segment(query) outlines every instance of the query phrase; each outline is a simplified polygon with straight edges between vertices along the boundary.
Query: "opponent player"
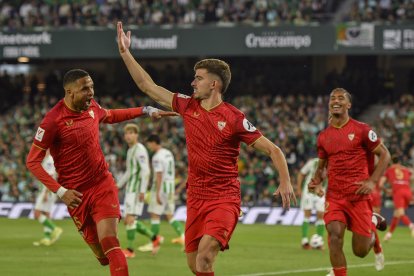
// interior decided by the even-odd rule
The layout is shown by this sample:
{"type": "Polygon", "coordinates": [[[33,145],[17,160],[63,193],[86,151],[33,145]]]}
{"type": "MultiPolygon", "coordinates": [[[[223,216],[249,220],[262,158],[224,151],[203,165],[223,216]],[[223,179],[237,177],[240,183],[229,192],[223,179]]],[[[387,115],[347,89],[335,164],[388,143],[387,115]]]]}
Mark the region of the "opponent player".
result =
{"type": "Polygon", "coordinates": [[[163,112],[151,107],[143,107],[111,110],[100,107],[94,100],[94,83],[86,71],[78,69],[67,71],[63,79],[63,85],[65,92],[65,97],[56,104],[45,116],[35,134],[34,141],[26,161],[27,168],[51,191],[57,194],[68,207],[69,212],[76,226],[102,265],[110,265],[111,275],[128,275],[128,269],[126,259],[119,246],[117,235],[117,226],[120,216],[120,210],[118,198],[118,190],[106,163],[99,142],[99,123],[114,123],[132,119],[147,114],[156,117],[167,115],[174,115],[170,112],[163,112]],[[40,165],[49,147],[58,175],[58,181],[54,180],[40,165]]]}
{"type": "Polygon", "coordinates": [[[289,208],[291,198],[296,201],[290,181],[286,160],[281,150],[261,134],[245,117],[243,113],[228,103],[223,102],[222,96],[226,91],[231,79],[231,73],[228,64],[223,61],[215,59],[208,59],[197,62],[194,68],[195,76],[192,83],[193,93],[191,97],[181,94],[177,94],[155,84],[149,75],[135,60],[128,49],[131,42],[129,31],[126,36],[119,21],[118,26],[118,44],[120,53],[129,71],[135,82],[142,91],[160,104],[177,112],[182,115],[184,122],[189,163],[187,186],[187,217],[185,235],[185,246],[188,264],[192,272],[197,275],[214,275],[213,265],[219,251],[228,249],[228,244],[237,223],[240,212],[240,184],[238,180],[237,160],[241,141],[270,156],[279,173],[280,184],[274,195],[282,195],[283,208],[289,208]]]}
{"type": "MultiPolygon", "coordinates": [[[[301,196],[301,208],[304,213],[304,220],[302,226],[302,239],[301,243],[303,249],[311,249],[308,236],[309,224],[312,210],[316,210],[317,220],[315,223],[317,235],[324,237],[325,224],[323,219],[325,204],[325,196],[320,197],[312,193],[308,193],[308,186],[315,172],[318,165],[318,158],[312,158],[302,167],[298,175],[297,179],[298,195],[301,196]]],[[[320,244],[322,245],[317,249],[322,249],[324,244],[320,244]]],[[[324,190],[326,187],[326,180],[324,183],[324,190]]]]}
{"type": "Polygon", "coordinates": [[[179,236],[170,242],[184,245],[184,230],[181,223],[173,219],[175,208],[175,161],[172,152],[167,149],[162,147],[159,135],[152,134],[147,138],[147,145],[150,151],[154,153],[152,158],[153,180],[150,202],[148,210],[151,216],[151,228],[152,232],[158,235],[160,228],[160,221],[161,215],[165,214],[166,217],[169,223],[178,235],[179,236]]]}
{"type": "Polygon", "coordinates": [[[392,221],[389,230],[384,237],[384,241],[388,241],[392,236],[392,234],[399,223],[400,220],[409,227],[412,236],[414,237],[414,225],[410,219],[405,213],[405,210],[408,208],[410,200],[412,199],[412,193],[410,183],[412,179],[413,175],[413,170],[406,167],[400,164],[398,156],[393,156],[393,164],[386,171],[383,177],[381,177],[380,184],[383,185],[386,181],[391,184],[393,197],[394,207],[394,213],[392,221]]]}
{"type": "Polygon", "coordinates": [[[360,258],[365,257],[373,246],[375,254],[375,266],[377,270],[382,270],[384,266],[384,257],[376,229],[385,230],[386,226],[385,219],[378,215],[373,213],[370,201],[370,194],[390,161],[390,156],[388,150],[381,142],[375,133],[368,125],[350,118],[348,112],[351,107],[351,95],[344,88],[336,88],[330,93],[329,108],[332,118],[329,126],[319,134],[317,143],[319,160],[318,167],[314,176],[309,185],[309,190],[321,196],[325,195],[322,187],[323,171],[327,165],[328,184],[326,198],[326,203],[324,219],[328,233],[328,243],[334,276],[347,275],[346,259],[343,250],[344,235],[346,227],[353,232],[352,241],[353,253],[360,258]],[[374,155],[378,156],[378,163],[374,169],[374,155]]]}
{"type": "MultiPolygon", "coordinates": [[[[44,227],[44,236],[41,240],[33,242],[33,246],[41,246],[39,245],[49,246],[56,242],[60,237],[63,232],[62,228],[56,226],[50,218],[50,213],[54,204],[55,204],[57,198],[55,194],[51,192],[43,185],[42,186],[39,193],[37,196],[34,208],[34,218],[40,222],[44,227]]],[[[45,170],[52,178],[57,179],[57,174],[54,166],[54,162],[48,149],[45,157],[42,162],[42,166],[45,170]]]]}
{"type": "Polygon", "coordinates": [[[127,258],[131,258],[135,257],[133,246],[136,232],[142,233],[152,239],[153,250],[158,250],[161,241],[161,237],[158,237],[148,229],[146,227],[142,222],[136,219],[137,216],[141,216],[143,211],[145,194],[147,190],[150,174],[150,170],[148,152],[144,145],[138,142],[139,132],[138,125],[129,123],[124,128],[124,138],[127,143],[129,148],[127,152],[126,170],[122,177],[118,183],[118,188],[122,188],[126,184],[125,198],[124,202],[125,206],[125,217],[124,221],[126,228],[128,245],[126,249],[123,250],[124,254],[127,258]]]}

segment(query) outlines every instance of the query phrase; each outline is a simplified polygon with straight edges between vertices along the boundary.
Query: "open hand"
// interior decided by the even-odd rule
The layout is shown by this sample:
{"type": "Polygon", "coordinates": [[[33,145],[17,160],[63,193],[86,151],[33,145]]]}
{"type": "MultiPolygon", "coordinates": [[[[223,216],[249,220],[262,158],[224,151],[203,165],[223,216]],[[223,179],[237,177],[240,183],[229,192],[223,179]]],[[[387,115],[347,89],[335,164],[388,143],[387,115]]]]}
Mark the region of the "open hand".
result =
{"type": "Polygon", "coordinates": [[[292,200],[294,205],[298,204],[297,203],[296,197],[294,193],[293,188],[290,182],[283,184],[281,183],[273,195],[276,197],[279,196],[282,198],[282,205],[284,209],[289,210],[291,204],[291,200],[292,200]]]}
{"type": "Polygon", "coordinates": [[[75,190],[72,190],[70,189],[66,191],[61,198],[62,201],[71,209],[78,207],[82,202],[81,198],[82,196],[82,194],[75,190]]]}
{"type": "Polygon", "coordinates": [[[117,29],[118,45],[119,51],[121,54],[125,52],[129,49],[131,42],[131,32],[129,31],[125,34],[124,30],[123,29],[122,22],[119,21],[117,24],[117,29]]]}
{"type": "Polygon", "coordinates": [[[308,191],[311,193],[315,194],[320,197],[323,197],[325,193],[324,191],[320,180],[314,178],[313,177],[308,185],[308,191]]]}
{"type": "Polygon", "coordinates": [[[373,190],[375,186],[375,182],[369,179],[362,181],[355,183],[355,184],[360,186],[355,193],[358,194],[368,194],[372,193],[372,189],[373,190]]]}

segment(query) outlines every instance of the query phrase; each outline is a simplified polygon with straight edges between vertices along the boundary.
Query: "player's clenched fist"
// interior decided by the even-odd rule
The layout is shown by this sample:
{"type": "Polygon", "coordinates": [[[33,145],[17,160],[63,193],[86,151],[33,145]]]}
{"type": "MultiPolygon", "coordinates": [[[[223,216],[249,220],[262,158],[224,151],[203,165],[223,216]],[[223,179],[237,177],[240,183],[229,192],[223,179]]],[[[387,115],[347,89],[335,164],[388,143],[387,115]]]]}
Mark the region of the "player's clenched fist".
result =
{"type": "Polygon", "coordinates": [[[324,191],[321,182],[321,180],[316,178],[312,178],[309,184],[308,185],[308,191],[311,193],[315,194],[320,197],[324,196],[324,191]]]}
{"type": "Polygon", "coordinates": [[[81,193],[76,191],[77,190],[67,190],[61,197],[61,199],[68,207],[72,209],[77,207],[81,204],[82,200],[81,199],[82,195],[81,193]]]}

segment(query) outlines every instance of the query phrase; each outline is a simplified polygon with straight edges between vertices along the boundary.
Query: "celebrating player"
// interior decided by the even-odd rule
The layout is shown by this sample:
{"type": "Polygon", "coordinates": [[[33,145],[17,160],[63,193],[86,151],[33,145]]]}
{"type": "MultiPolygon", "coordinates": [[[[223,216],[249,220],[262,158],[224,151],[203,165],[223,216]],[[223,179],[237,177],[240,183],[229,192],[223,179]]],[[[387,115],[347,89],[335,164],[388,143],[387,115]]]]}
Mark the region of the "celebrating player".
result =
{"type": "Polygon", "coordinates": [[[384,237],[384,241],[388,241],[392,236],[392,234],[399,223],[400,220],[409,227],[412,236],[414,237],[414,225],[410,219],[405,213],[405,210],[408,208],[410,200],[412,199],[412,193],[410,184],[413,174],[413,170],[406,167],[400,164],[398,156],[393,156],[392,160],[393,164],[386,171],[382,178],[381,176],[380,185],[383,185],[386,181],[391,184],[393,197],[394,207],[394,213],[392,221],[389,230],[384,237]]]}
{"type": "Polygon", "coordinates": [[[310,191],[322,196],[325,194],[322,187],[323,171],[327,165],[328,184],[326,196],[326,203],[324,219],[328,233],[330,256],[330,260],[333,268],[331,272],[336,276],[347,274],[346,260],[343,250],[344,235],[346,227],[353,232],[352,241],[352,246],[354,254],[359,257],[365,257],[374,245],[376,270],[382,270],[384,266],[384,257],[376,229],[385,230],[386,226],[385,219],[378,215],[373,213],[370,201],[370,194],[389,163],[390,157],[388,150],[381,142],[375,133],[368,125],[350,118],[348,112],[351,107],[351,95],[344,88],[336,88],[330,93],[329,108],[332,119],[329,126],[319,134],[317,143],[319,160],[318,167],[309,186],[310,191]],[[378,158],[378,162],[374,169],[374,160],[375,154],[378,158]]]}
{"type": "Polygon", "coordinates": [[[151,190],[151,196],[148,210],[151,216],[151,230],[156,234],[158,234],[160,229],[160,221],[161,215],[165,214],[168,221],[178,235],[178,237],[172,240],[172,243],[176,243],[184,245],[184,231],[181,223],[173,219],[175,207],[175,164],[174,157],[171,151],[161,146],[160,136],[153,134],[147,138],[147,146],[154,154],[152,158],[153,178],[153,184],[151,190]]]}
{"type": "MultiPolygon", "coordinates": [[[[50,192],[43,184],[38,195],[37,194],[36,202],[34,208],[34,218],[40,222],[44,227],[44,236],[41,240],[33,242],[33,245],[38,246],[42,245],[49,246],[56,242],[60,237],[63,231],[62,228],[58,227],[54,224],[50,218],[50,214],[53,206],[55,203],[57,198],[56,194],[50,192]]],[[[42,166],[45,170],[52,178],[57,179],[57,174],[54,165],[53,159],[48,150],[45,157],[42,162],[42,166]]]]}
{"type": "Polygon", "coordinates": [[[183,117],[185,130],[188,155],[187,206],[187,217],[185,235],[185,248],[189,267],[195,275],[214,275],[213,268],[214,261],[220,250],[228,249],[228,244],[237,223],[240,212],[240,184],[238,180],[237,160],[241,141],[267,154],[272,160],[279,173],[280,184],[274,195],[282,195],[283,208],[289,208],[291,198],[296,202],[291,184],[286,161],[282,151],[259,132],[245,117],[243,113],[228,103],[223,102],[222,97],[229,85],[231,77],[230,68],[226,62],[216,59],[207,59],[197,62],[194,68],[195,76],[192,84],[193,92],[192,97],[177,93],[173,93],[166,89],[157,85],[143,68],[135,60],[128,49],[131,43],[130,32],[124,33],[122,23],[118,22],[118,45],[121,56],[136,84],[143,92],[160,104],[177,112],[183,117]]]}
{"type": "MultiPolygon", "coordinates": [[[[304,213],[304,220],[302,226],[302,239],[301,243],[303,249],[310,249],[308,234],[309,224],[310,219],[312,210],[316,210],[317,220],[315,224],[317,233],[318,236],[323,237],[325,228],[325,224],[323,219],[325,204],[325,196],[320,197],[312,193],[309,193],[307,187],[311,180],[315,172],[318,165],[318,158],[312,158],[302,167],[298,175],[297,179],[298,195],[301,196],[301,208],[304,213]]],[[[323,245],[324,244],[320,244],[318,249],[322,249],[323,245]]],[[[326,184],[326,181],[323,183],[326,184]]]]}
{"type": "Polygon", "coordinates": [[[34,141],[28,156],[26,164],[29,170],[51,191],[57,194],[66,205],[73,220],[79,231],[101,264],[110,266],[111,275],[128,275],[128,269],[126,259],[119,246],[117,235],[117,226],[120,216],[120,210],[118,198],[118,191],[99,144],[99,123],[116,123],[135,118],[147,114],[156,118],[163,116],[175,115],[171,112],[164,112],[152,107],[143,107],[124,109],[104,109],[97,104],[94,99],[94,84],[92,79],[86,71],[78,69],[67,71],[63,79],[63,85],[66,95],[45,116],[35,134],[34,141]],[[58,181],[54,180],[43,168],[41,164],[46,152],[49,147],[58,175],[58,181]]]}
{"type": "Polygon", "coordinates": [[[144,145],[138,142],[139,132],[139,127],[135,124],[127,124],[124,128],[124,138],[130,148],[127,150],[126,171],[118,183],[118,188],[122,188],[126,184],[125,199],[124,203],[125,207],[125,218],[124,220],[126,227],[128,245],[127,249],[123,250],[124,254],[127,258],[131,258],[135,257],[133,246],[135,238],[135,233],[138,232],[148,237],[152,240],[151,245],[154,252],[158,251],[162,238],[156,235],[152,232],[140,221],[135,219],[137,216],[141,216],[143,211],[145,194],[147,190],[150,174],[149,159],[147,150],[144,145]]]}

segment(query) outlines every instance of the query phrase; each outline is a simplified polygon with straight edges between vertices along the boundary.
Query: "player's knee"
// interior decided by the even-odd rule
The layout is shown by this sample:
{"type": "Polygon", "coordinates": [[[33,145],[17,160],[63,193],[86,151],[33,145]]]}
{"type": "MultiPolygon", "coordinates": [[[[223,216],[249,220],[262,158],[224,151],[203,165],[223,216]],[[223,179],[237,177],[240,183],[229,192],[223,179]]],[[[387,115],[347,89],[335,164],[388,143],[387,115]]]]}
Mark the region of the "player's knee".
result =
{"type": "Polygon", "coordinates": [[[329,243],[331,248],[342,248],[343,244],[343,239],[340,235],[332,234],[330,235],[330,239],[329,243]]]}
{"type": "Polygon", "coordinates": [[[363,258],[368,254],[369,250],[363,247],[359,246],[355,247],[353,247],[353,251],[354,255],[358,257],[363,258]]]}

